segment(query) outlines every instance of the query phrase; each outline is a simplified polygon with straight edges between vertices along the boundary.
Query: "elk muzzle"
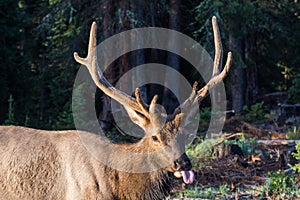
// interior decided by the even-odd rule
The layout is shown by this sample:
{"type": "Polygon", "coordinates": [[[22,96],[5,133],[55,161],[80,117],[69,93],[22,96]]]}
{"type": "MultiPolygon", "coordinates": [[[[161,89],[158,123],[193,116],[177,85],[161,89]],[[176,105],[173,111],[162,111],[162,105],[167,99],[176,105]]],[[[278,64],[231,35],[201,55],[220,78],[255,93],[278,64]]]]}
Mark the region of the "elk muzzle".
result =
{"type": "Polygon", "coordinates": [[[186,184],[190,184],[194,182],[195,176],[193,171],[191,171],[192,167],[190,160],[186,154],[184,153],[183,155],[176,160],[174,162],[174,166],[173,168],[175,169],[174,176],[178,178],[182,178],[183,180],[186,184]]]}

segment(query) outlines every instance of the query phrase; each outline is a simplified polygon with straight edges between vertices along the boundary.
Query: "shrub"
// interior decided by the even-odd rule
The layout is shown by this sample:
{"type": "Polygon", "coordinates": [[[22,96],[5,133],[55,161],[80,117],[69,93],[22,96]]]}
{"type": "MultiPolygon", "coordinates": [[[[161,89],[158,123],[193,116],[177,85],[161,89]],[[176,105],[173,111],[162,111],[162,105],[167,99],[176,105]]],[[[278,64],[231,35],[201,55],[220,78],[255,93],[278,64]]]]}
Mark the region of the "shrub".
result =
{"type": "Polygon", "coordinates": [[[292,82],[292,86],[290,87],[288,91],[289,99],[292,103],[300,103],[300,73],[296,76],[295,77],[292,82]]]}
{"type": "Polygon", "coordinates": [[[294,182],[296,182],[295,175],[293,174],[286,174],[280,170],[276,171],[278,172],[269,172],[268,175],[269,179],[268,180],[262,188],[262,191],[263,195],[269,198],[274,199],[292,199],[296,197],[300,197],[300,186],[299,186],[294,182]]]}
{"type": "Polygon", "coordinates": [[[263,106],[264,102],[263,101],[258,103],[257,103],[250,106],[250,109],[249,106],[245,106],[244,105],[243,110],[246,114],[245,115],[245,119],[248,121],[256,120],[254,121],[259,122],[260,122],[265,118],[265,114],[266,114],[263,108],[263,106]]]}
{"type": "Polygon", "coordinates": [[[299,163],[293,166],[292,165],[293,170],[299,173],[300,173],[300,142],[297,142],[296,147],[296,152],[293,152],[292,154],[295,158],[295,159],[299,161],[299,163]]]}

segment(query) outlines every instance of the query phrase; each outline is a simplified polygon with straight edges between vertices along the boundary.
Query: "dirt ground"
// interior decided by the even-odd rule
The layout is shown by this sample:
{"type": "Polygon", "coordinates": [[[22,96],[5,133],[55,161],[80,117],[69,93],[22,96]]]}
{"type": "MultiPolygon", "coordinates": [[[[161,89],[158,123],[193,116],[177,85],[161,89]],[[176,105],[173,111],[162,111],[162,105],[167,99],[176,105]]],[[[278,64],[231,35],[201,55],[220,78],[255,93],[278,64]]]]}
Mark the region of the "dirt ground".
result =
{"type": "MultiPolygon", "coordinates": [[[[274,172],[281,170],[285,173],[292,173],[289,163],[293,165],[297,162],[291,154],[295,149],[295,144],[298,140],[287,140],[285,133],[278,132],[271,129],[264,129],[250,124],[236,118],[227,121],[224,129],[228,134],[224,137],[229,139],[225,141],[234,141],[238,140],[240,135],[242,135],[249,140],[242,141],[246,147],[248,152],[247,154],[243,153],[241,146],[236,144],[233,142],[225,142],[221,138],[219,143],[213,147],[214,159],[199,164],[198,168],[195,168],[196,176],[196,183],[191,187],[198,187],[201,191],[211,187],[218,188],[225,183],[230,189],[227,199],[265,199],[260,196],[260,188],[267,181],[269,172],[274,172]]],[[[182,198],[174,198],[174,200],[182,199],[183,200],[193,199],[193,198],[183,197],[182,191],[186,189],[185,185],[178,182],[176,189],[175,189],[177,193],[181,193],[182,198]]],[[[295,183],[300,185],[299,175],[295,183]]]]}

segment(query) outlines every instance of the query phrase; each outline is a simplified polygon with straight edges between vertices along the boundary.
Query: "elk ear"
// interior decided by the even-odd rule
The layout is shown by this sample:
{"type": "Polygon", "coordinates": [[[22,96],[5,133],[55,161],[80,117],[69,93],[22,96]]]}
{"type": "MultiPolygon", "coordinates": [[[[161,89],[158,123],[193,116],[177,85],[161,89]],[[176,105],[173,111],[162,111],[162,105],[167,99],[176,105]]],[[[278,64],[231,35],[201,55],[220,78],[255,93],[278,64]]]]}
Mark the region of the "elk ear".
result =
{"type": "Polygon", "coordinates": [[[184,114],[182,113],[180,113],[176,115],[173,121],[174,124],[176,128],[179,128],[180,125],[184,116],[184,114]]]}

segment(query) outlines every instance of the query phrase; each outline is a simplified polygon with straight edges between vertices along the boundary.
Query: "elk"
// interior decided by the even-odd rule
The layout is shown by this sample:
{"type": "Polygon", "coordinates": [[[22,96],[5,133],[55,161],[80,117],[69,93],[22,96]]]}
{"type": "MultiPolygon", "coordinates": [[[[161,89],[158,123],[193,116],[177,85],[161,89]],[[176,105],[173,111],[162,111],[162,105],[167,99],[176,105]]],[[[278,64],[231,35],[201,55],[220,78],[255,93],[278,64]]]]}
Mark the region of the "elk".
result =
{"type": "MultiPolygon", "coordinates": [[[[228,73],[231,62],[231,53],[229,52],[224,69],[219,72],[222,55],[222,48],[218,25],[215,16],[212,20],[215,43],[215,57],[214,64],[215,72],[209,82],[202,88],[198,90],[196,82],[188,99],[166,118],[165,123],[161,124],[161,116],[157,109],[157,96],[154,96],[149,106],[142,101],[138,87],[135,91],[135,98],[120,91],[111,85],[104,77],[97,76],[96,52],[96,23],[92,24],[90,35],[87,58],[81,58],[74,52],[74,57],[77,62],[86,66],[97,87],[110,97],[124,106],[131,120],[145,131],[145,135],[139,142],[132,144],[115,144],[118,148],[139,154],[154,152],[159,148],[166,147],[162,157],[169,161],[169,165],[149,172],[137,173],[122,171],[107,166],[95,159],[87,150],[82,143],[76,130],[56,131],[39,130],[16,126],[0,126],[0,199],[20,199],[27,200],[53,199],[62,200],[99,199],[103,200],[118,199],[161,199],[169,195],[172,188],[172,181],[170,177],[170,173],[183,180],[187,184],[192,183],[195,179],[190,160],[184,152],[183,138],[180,125],[187,119],[192,112],[187,112],[191,106],[199,103],[208,93],[211,88],[223,80],[228,73]]],[[[93,134],[85,132],[86,136],[93,134]]]]}

